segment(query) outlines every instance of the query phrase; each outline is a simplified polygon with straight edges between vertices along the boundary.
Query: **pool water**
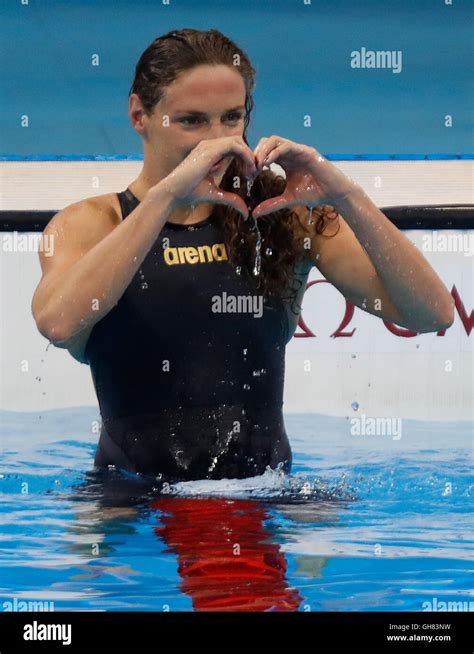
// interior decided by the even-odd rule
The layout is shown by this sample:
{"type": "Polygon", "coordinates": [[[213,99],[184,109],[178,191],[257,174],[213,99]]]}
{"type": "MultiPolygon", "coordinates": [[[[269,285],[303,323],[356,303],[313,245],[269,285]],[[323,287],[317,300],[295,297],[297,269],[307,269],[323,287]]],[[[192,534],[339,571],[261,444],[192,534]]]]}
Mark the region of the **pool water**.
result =
{"type": "Polygon", "coordinates": [[[350,419],[358,411],[349,406],[347,417],[335,418],[312,414],[287,414],[284,419],[293,450],[292,474],[269,470],[260,476],[242,480],[203,480],[159,488],[135,475],[112,470],[101,474],[92,469],[98,434],[90,434],[90,426],[97,417],[96,408],[85,408],[37,413],[0,412],[2,431],[0,470],[1,525],[0,534],[0,610],[24,606],[21,602],[41,602],[45,610],[168,611],[387,611],[474,610],[472,591],[472,439],[473,423],[431,423],[403,420],[403,436],[351,434],[350,419]]]}

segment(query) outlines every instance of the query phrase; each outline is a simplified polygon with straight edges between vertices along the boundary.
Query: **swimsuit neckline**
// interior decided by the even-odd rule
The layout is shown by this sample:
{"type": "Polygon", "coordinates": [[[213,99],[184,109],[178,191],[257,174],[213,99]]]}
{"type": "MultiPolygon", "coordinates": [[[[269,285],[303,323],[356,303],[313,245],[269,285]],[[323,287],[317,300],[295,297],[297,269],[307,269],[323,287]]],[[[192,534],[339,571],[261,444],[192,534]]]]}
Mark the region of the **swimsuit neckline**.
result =
{"type": "MultiPolygon", "coordinates": [[[[184,224],[167,221],[165,223],[166,226],[176,230],[180,230],[184,231],[187,230],[191,231],[195,229],[199,229],[213,223],[216,217],[214,210],[210,216],[201,221],[193,223],[184,224]]],[[[137,198],[129,188],[128,188],[123,192],[127,195],[138,205],[141,201],[137,198]]]]}

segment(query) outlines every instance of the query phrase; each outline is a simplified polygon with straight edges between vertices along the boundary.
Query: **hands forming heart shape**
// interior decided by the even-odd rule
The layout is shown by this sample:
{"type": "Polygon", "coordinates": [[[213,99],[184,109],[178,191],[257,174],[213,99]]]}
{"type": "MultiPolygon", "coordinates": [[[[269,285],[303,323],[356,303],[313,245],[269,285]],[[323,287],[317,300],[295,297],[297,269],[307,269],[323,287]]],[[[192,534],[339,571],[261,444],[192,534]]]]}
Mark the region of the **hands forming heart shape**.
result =
{"type": "Polygon", "coordinates": [[[345,175],[335,166],[326,159],[314,148],[274,135],[268,138],[261,138],[254,151],[255,161],[257,172],[252,179],[255,179],[264,167],[276,162],[284,169],[286,176],[286,187],[283,194],[266,200],[253,209],[252,215],[256,218],[286,208],[303,205],[309,207],[329,204],[333,205],[343,198],[357,186],[353,180],[345,175]]]}

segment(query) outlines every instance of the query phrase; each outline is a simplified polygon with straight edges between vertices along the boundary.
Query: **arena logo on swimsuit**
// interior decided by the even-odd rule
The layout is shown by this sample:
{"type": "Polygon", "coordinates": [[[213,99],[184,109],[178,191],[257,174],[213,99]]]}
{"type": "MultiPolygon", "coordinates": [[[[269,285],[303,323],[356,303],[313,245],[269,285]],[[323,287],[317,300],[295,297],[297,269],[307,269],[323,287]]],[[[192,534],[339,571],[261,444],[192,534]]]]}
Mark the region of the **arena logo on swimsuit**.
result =
{"type": "Polygon", "coordinates": [[[219,261],[228,261],[227,251],[224,243],[217,243],[212,245],[203,245],[196,247],[186,246],[188,247],[168,247],[164,249],[164,259],[167,265],[186,264],[192,264],[219,261]]]}

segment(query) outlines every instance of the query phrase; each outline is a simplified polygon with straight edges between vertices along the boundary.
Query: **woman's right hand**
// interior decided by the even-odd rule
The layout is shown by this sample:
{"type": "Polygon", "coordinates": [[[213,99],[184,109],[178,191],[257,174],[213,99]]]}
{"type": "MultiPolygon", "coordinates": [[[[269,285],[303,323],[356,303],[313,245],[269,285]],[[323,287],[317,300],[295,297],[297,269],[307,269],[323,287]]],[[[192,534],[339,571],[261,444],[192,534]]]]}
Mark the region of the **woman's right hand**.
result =
{"type": "Polygon", "coordinates": [[[243,199],[238,195],[224,190],[216,186],[211,170],[215,164],[229,155],[240,157],[244,164],[243,169],[245,177],[254,177],[257,173],[254,155],[241,136],[232,136],[213,139],[202,140],[174,170],[154,187],[164,189],[170,196],[174,207],[203,203],[226,204],[243,214],[244,218],[248,218],[248,209],[243,199]]]}

